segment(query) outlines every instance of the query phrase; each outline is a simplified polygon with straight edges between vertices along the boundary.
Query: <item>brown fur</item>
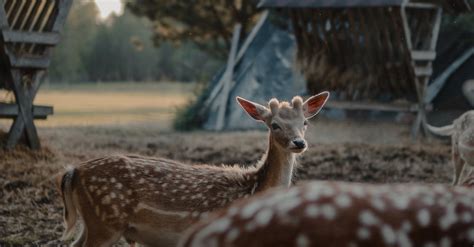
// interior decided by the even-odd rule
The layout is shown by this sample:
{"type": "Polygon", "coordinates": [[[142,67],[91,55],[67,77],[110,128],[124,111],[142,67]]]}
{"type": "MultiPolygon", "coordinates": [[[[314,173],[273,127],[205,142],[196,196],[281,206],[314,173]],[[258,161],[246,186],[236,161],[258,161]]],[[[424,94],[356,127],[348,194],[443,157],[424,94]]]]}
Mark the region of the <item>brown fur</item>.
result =
{"type": "Polygon", "coordinates": [[[231,246],[257,247],[262,246],[327,246],[331,247],[350,246],[377,247],[382,246],[470,246],[474,241],[474,191],[464,187],[453,187],[446,185],[419,185],[415,184],[385,185],[378,185],[338,182],[313,182],[286,189],[275,189],[237,203],[197,223],[186,233],[178,246],[182,247],[231,246]]]}

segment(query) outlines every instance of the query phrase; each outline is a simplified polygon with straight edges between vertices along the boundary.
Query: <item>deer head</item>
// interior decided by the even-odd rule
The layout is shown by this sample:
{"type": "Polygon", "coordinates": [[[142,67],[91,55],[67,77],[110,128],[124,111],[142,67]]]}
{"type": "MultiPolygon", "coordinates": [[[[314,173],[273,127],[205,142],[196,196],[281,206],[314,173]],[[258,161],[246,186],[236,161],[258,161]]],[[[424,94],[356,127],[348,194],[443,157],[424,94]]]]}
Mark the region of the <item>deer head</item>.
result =
{"type": "Polygon", "coordinates": [[[259,104],[240,97],[236,98],[241,107],[254,119],[265,124],[270,131],[272,140],[280,148],[295,153],[301,153],[305,151],[307,147],[307,144],[305,138],[305,133],[309,119],[317,115],[326,102],[329,97],[329,92],[323,92],[313,96],[303,102],[302,98],[298,96],[294,97],[291,102],[280,102],[276,99],[271,99],[268,103],[268,107],[259,104]]]}

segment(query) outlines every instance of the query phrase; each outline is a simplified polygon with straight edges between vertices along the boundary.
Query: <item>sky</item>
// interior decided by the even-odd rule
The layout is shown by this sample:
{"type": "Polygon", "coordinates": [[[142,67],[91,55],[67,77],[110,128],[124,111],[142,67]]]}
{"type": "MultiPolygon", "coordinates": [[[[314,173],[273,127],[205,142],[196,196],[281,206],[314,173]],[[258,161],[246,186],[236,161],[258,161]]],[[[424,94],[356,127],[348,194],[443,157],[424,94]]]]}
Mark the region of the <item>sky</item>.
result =
{"type": "Polygon", "coordinates": [[[113,12],[120,14],[122,11],[122,4],[121,0],[95,0],[96,3],[99,9],[101,18],[103,18],[103,19],[110,15],[113,12]]]}

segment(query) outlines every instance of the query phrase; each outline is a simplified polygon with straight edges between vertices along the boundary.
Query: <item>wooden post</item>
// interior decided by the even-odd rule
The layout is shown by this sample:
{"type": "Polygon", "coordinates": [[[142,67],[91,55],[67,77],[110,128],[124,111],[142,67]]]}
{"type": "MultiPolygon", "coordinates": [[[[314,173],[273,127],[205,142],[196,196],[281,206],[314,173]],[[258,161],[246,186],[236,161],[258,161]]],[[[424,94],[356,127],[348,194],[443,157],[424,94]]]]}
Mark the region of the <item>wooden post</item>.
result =
{"type": "Polygon", "coordinates": [[[22,75],[20,69],[13,69],[11,73],[12,75],[12,81],[15,98],[19,109],[19,113],[10,129],[6,147],[10,149],[16,145],[21,137],[24,130],[26,134],[28,145],[33,149],[40,149],[40,144],[36,128],[33,122],[34,117],[33,114],[33,102],[39,88],[44,71],[39,71],[33,76],[31,84],[29,87],[22,81],[22,75]]]}
{"type": "Polygon", "coordinates": [[[233,79],[233,74],[235,62],[235,58],[237,51],[238,44],[242,26],[241,24],[237,24],[234,29],[233,34],[230,53],[228,58],[227,67],[223,77],[223,83],[224,81],[223,88],[221,94],[220,106],[218,110],[217,120],[215,127],[216,130],[222,130],[224,126],[224,122],[230,90],[232,88],[230,87],[233,79]]]}

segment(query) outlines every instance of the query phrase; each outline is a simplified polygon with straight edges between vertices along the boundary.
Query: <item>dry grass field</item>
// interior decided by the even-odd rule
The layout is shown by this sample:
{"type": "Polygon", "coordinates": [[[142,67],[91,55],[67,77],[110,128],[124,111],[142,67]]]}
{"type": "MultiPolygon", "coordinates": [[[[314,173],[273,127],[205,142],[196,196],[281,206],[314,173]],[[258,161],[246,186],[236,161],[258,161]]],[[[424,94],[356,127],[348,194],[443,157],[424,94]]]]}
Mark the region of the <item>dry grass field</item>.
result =
{"type": "MultiPolygon", "coordinates": [[[[35,104],[42,105],[53,105],[55,113],[46,121],[38,121],[37,125],[41,127],[76,126],[123,124],[147,122],[154,122],[162,125],[164,129],[169,129],[172,118],[174,113],[178,107],[186,103],[193,94],[194,84],[172,83],[101,83],[99,84],[51,85],[44,86],[39,92],[35,100],[35,104]]],[[[4,91],[0,91],[0,100],[8,100],[12,98],[12,95],[4,91]]]]}
{"type": "MultiPolygon", "coordinates": [[[[196,165],[201,163],[250,165],[257,161],[264,152],[267,144],[266,133],[257,131],[222,133],[204,132],[200,131],[185,133],[174,132],[168,127],[175,107],[186,102],[187,97],[192,95],[190,86],[174,85],[154,85],[134,86],[117,84],[115,88],[80,86],[72,88],[43,88],[37,102],[43,104],[54,104],[56,113],[53,117],[39,124],[39,132],[43,146],[42,150],[31,151],[21,146],[11,151],[0,150],[0,246],[55,245],[62,244],[58,240],[63,229],[61,219],[61,203],[52,178],[67,166],[98,157],[113,154],[139,154],[149,156],[160,156],[196,165]]],[[[414,142],[409,139],[409,126],[391,123],[357,122],[337,122],[319,118],[311,122],[307,136],[310,147],[300,158],[296,176],[296,182],[312,179],[326,179],[380,183],[416,182],[421,183],[449,183],[452,174],[449,143],[433,140],[414,142]]],[[[0,127],[5,133],[8,122],[2,120],[0,127]]]]}

